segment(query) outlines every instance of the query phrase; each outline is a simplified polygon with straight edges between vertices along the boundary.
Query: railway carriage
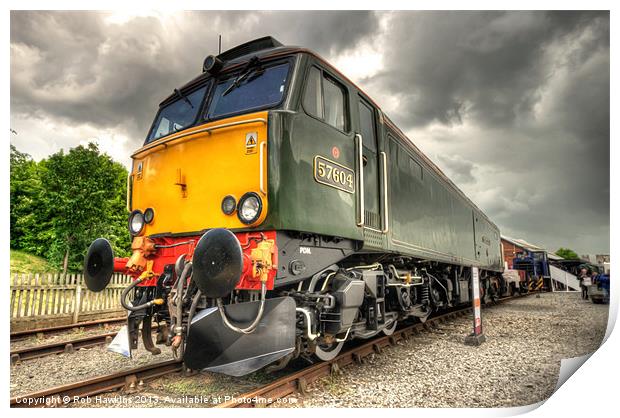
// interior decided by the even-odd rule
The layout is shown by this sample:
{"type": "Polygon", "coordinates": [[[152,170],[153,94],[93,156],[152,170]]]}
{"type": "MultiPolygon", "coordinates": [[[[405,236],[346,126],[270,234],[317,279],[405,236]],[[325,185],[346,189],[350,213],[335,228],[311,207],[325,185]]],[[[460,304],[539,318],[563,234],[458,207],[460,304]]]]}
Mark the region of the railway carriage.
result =
{"type": "Polygon", "coordinates": [[[258,39],[205,59],[202,73],[163,101],[143,146],[132,155],[133,164],[128,183],[129,231],[133,237],[131,258],[116,258],[104,237],[92,242],[85,260],[85,278],[91,290],[103,290],[114,271],[132,274],[136,279],[123,293],[121,302],[128,310],[129,346],[137,348],[140,333],[145,347],[154,354],[161,351],[152,340],[152,322],[157,325],[157,343],[169,346],[190,367],[241,376],[266,366],[276,370],[297,356],[326,360],[337,355],[345,341],[392,332],[400,320],[425,320],[432,312],[470,302],[472,266],[480,268],[482,296],[494,297],[507,290],[501,278],[502,262],[499,230],[394,124],[368,96],[316,53],[303,48],[284,46],[271,37],[258,39]]]}

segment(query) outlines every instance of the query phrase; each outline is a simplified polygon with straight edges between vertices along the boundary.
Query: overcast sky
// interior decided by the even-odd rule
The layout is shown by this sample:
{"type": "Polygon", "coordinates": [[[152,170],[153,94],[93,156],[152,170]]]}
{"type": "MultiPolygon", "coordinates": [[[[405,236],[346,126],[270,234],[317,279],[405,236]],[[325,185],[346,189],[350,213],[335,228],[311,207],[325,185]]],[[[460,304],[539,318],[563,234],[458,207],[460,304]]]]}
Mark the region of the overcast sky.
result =
{"type": "Polygon", "coordinates": [[[217,34],[223,34],[223,49],[269,34],[285,44],[305,46],[318,52],[365,90],[401,128],[500,228],[503,234],[555,249],[563,245],[581,253],[609,253],[609,172],[610,96],[609,13],[581,12],[194,12],[163,14],[155,12],[139,14],[83,12],[11,12],[11,116],[11,143],[38,160],[52,153],[94,140],[115,159],[129,166],[129,154],[141,145],[160,101],[176,88],[200,73],[204,56],[217,52],[217,34]]]}

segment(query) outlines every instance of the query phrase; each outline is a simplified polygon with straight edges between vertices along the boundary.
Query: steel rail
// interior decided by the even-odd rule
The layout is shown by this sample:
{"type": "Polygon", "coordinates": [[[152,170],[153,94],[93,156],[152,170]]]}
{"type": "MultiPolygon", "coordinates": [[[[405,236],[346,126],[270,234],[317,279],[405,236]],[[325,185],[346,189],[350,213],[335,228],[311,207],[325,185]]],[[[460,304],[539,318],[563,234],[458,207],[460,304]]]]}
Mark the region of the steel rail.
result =
{"type": "Polygon", "coordinates": [[[183,371],[182,361],[178,360],[169,360],[169,361],[157,363],[93,378],[27,394],[11,397],[10,402],[10,407],[44,407],[65,405],[83,398],[122,388],[127,387],[132,383],[154,379],[169,374],[183,371]]]}
{"type": "Polygon", "coordinates": [[[117,334],[117,332],[109,332],[111,333],[99,334],[76,339],[35,346],[12,350],[10,352],[10,356],[11,364],[13,365],[20,361],[28,360],[54,354],[69,353],[81,348],[89,348],[110,343],[117,334]]]}
{"type": "MultiPolygon", "coordinates": [[[[71,353],[80,348],[91,348],[97,346],[111,343],[113,339],[117,335],[117,331],[100,334],[96,334],[75,339],[61,341],[45,344],[11,350],[10,353],[11,366],[20,361],[43,357],[48,355],[64,353],[71,353]]],[[[122,321],[126,321],[126,317],[122,321]]]]}
{"type": "Polygon", "coordinates": [[[10,334],[11,341],[17,341],[38,334],[46,334],[66,330],[81,328],[92,328],[99,327],[106,324],[114,324],[127,321],[127,317],[121,317],[117,318],[111,318],[72,324],[63,325],[52,327],[41,328],[12,332],[10,334]]]}

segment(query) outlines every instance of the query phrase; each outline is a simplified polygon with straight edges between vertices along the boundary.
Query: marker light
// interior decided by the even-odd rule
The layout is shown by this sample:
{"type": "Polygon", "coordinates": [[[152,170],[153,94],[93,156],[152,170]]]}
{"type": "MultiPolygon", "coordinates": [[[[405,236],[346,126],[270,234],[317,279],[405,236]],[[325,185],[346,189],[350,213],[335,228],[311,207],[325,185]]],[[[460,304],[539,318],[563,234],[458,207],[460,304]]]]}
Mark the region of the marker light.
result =
{"type": "Polygon", "coordinates": [[[154,210],[151,208],[147,208],[144,213],[144,221],[148,224],[149,224],[153,221],[154,217],[154,210]]]}
{"type": "Polygon", "coordinates": [[[224,214],[229,215],[233,214],[236,209],[236,201],[234,197],[230,195],[228,195],[222,200],[221,207],[221,208],[224,213],[224,214]]]}

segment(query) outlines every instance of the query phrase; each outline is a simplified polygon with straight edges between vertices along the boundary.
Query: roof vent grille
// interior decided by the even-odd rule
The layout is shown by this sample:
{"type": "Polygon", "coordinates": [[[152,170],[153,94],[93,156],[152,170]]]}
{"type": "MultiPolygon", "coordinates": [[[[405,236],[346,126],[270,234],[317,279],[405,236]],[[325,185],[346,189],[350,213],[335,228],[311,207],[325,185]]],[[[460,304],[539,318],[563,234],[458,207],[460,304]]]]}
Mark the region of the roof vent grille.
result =
{"type": "Polygon", "coordinates": [[[218,58],[224,61],[229,61],[239,57],[267,49],[283,46],[284,45],[274,38],[270,36],[262,37],[237,46],[218,55],[218,58]]]}

